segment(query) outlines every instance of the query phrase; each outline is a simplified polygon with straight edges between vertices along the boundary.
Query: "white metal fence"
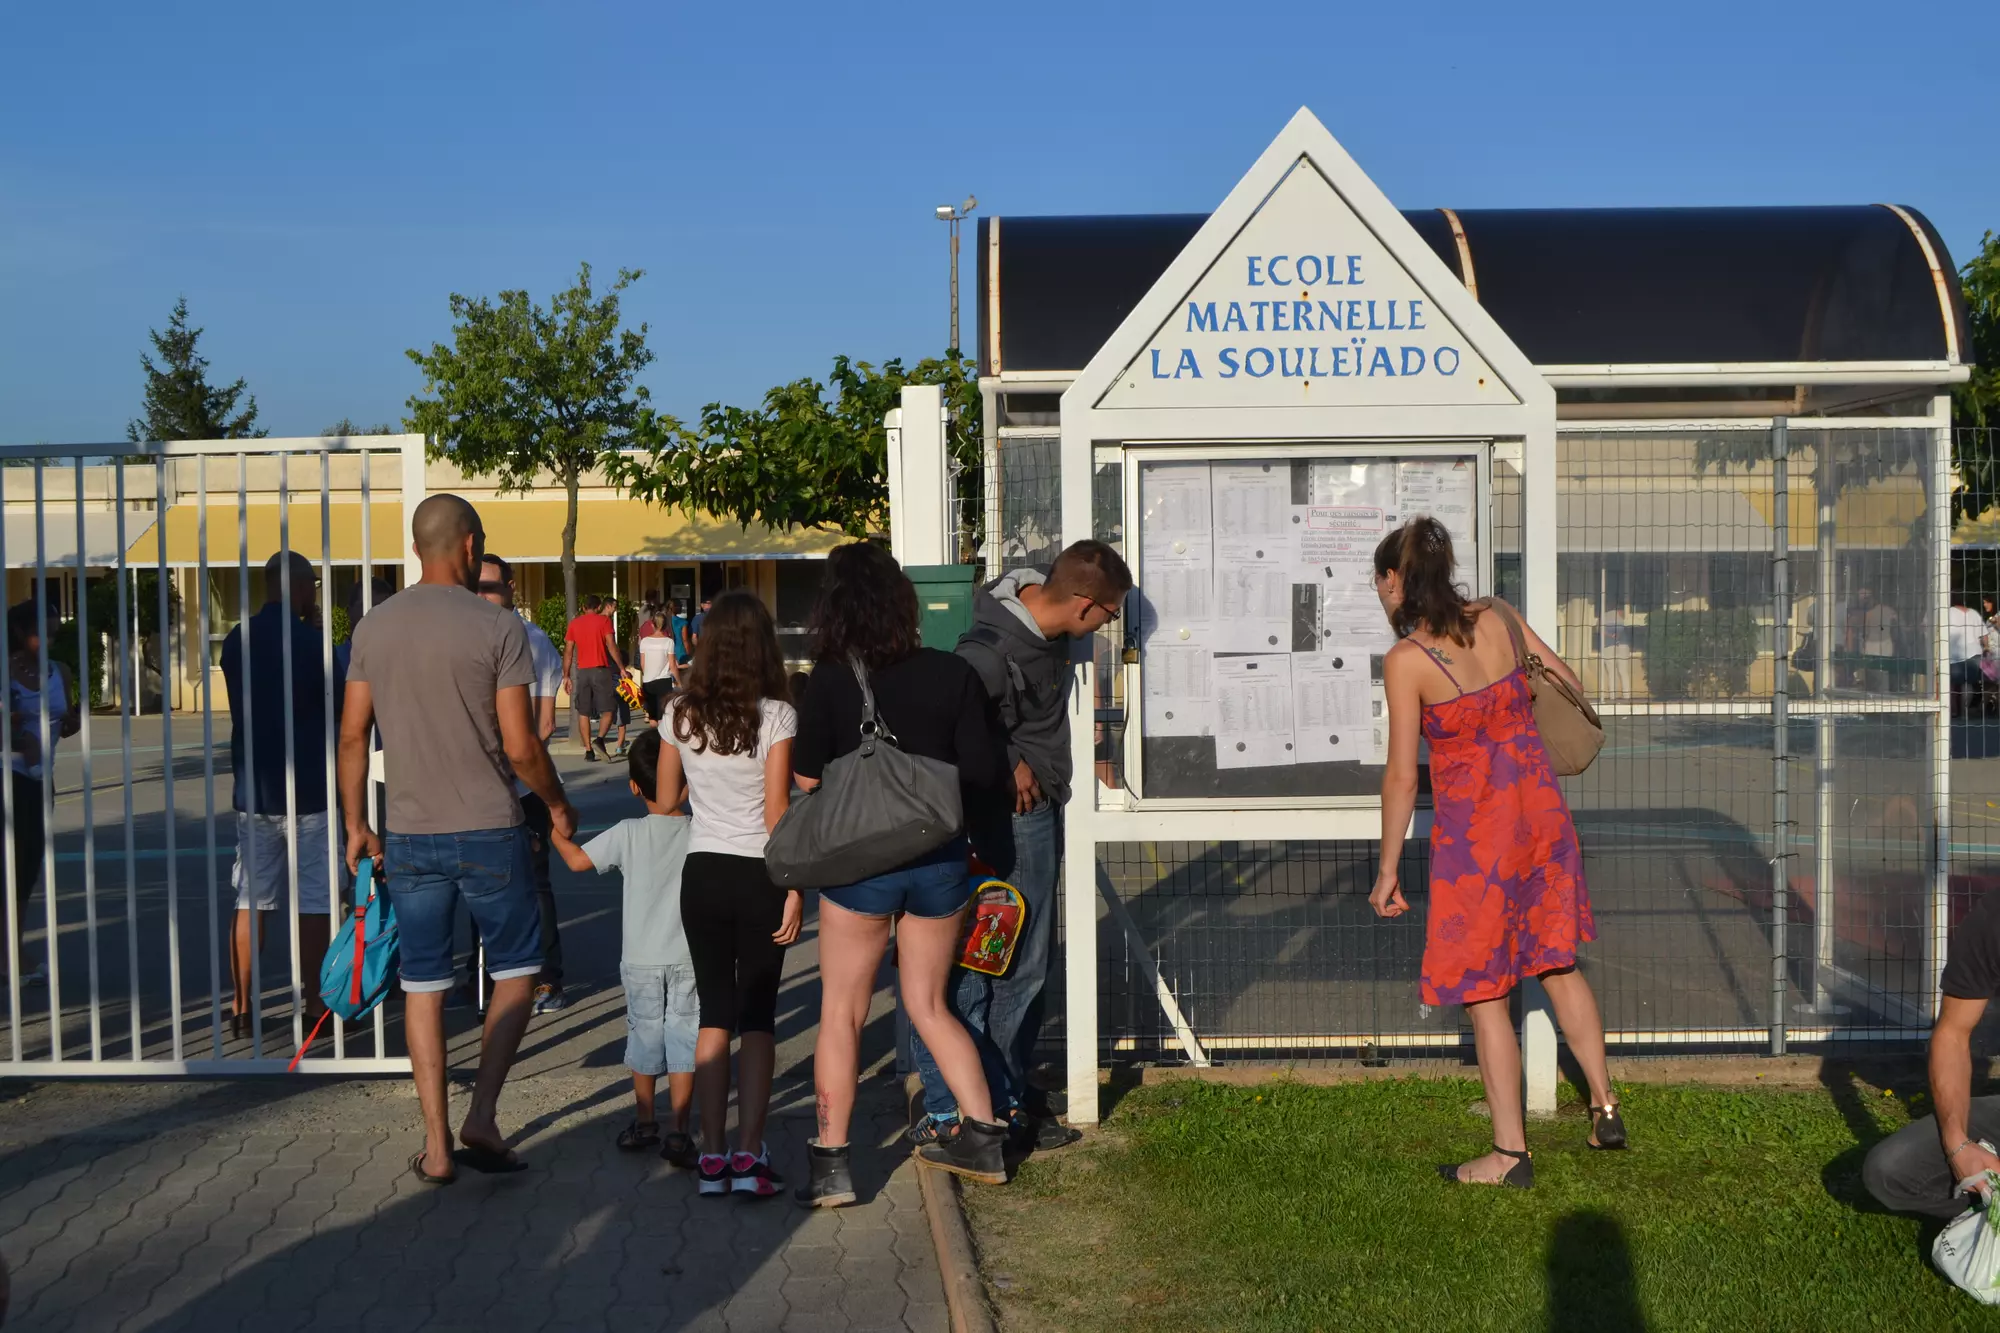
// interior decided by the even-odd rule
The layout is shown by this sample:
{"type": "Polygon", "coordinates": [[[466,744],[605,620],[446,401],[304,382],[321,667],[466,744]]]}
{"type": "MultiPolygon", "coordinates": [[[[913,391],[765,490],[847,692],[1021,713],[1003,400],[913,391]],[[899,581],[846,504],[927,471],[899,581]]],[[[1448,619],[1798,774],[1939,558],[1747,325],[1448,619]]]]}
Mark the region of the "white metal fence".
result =
{"type": "MultiPolygon", "coordinates": [[[[337,929],[350,888],[341,860],[335,774],[336,667],[353,621],[375,601],[375,578],[403,563],[408,512],[424,491],[422,436],[385,436],[0,448],[6,510],[0,545],[13,633],[0,672],[0,761],[11,773],[0,802],[5,841],[6,1033],[0,1043],[0,1075],[273,1073],[285,1070],[305,1037],[319,984],[308,941],[337,929]],[[284,794],[284,827],[283,885],[277,896],[282,928],[232,957],[237,918],[235,786],[256,806],[255,698],[267,690],[282,691],[284,794]],[[287,632],[278,669],[246,650],[234,719],[218,666],[223,643],[267,595],[288,627],[300,615],[317,622],[317,662],[300,662],[287,632]],[[309,764],[324,783],[329,831],[323,848],[301,847],[300,774],[309,764]],[[319,578],[313,606],[297,607],[289,578],[266,590],[265,561],[288,549],[311,561],[319,578]],[[68,739],[34,689],[62,663],[78,724],[68,739]],[[332,888],[325,923],[301,919],[301,876],[323,870],[332,888]],[[320,691],[318,735],[298,731],[306,683],[320,691]],[[229,743],[238,718],[244,728],[242,772],[235,771],[229,743]],[[240,962],[245,1011],[236,1019],[232,969],[240,962]],[[148,709],[148,666],[157,680],[157,703],[148,709]]],[[[304,1072],[389,1072],[407,1069],[397,1014],[385,1006],[352,1027],[333,1018],[298,1068],[304,1072]]]]}

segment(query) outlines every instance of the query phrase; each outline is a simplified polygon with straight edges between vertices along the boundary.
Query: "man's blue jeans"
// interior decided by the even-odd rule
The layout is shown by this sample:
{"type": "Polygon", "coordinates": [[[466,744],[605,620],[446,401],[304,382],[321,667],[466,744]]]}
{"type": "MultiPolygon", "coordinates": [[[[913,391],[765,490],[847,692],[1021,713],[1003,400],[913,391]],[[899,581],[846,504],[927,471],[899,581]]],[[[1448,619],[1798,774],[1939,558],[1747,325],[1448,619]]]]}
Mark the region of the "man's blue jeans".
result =
{"type": "MultiPolygon", "coordinates": [[[[958,967],[947,1001],[972,1034],[981,1055],[996,1116],[1003,1117],[1028,1099],[1026,1076],[1043,1021],[1045,988],[1053,948],[1057,881],[1061,863],[1062,823],[1060,807],[1048,801],[1031,812],[1012,816],[1009,830],[996,840],[1008,845],[989,847],[975,845],[975,853],[1021,893],[1026,905],[1027,925],[1007,974],[997,978],[958,967]]],[[[912,1032],[911,1055],[923,1085],[925,1109],[934,1116],[955,1116],[958,1107],[921,1036],[912,1032]]]]}

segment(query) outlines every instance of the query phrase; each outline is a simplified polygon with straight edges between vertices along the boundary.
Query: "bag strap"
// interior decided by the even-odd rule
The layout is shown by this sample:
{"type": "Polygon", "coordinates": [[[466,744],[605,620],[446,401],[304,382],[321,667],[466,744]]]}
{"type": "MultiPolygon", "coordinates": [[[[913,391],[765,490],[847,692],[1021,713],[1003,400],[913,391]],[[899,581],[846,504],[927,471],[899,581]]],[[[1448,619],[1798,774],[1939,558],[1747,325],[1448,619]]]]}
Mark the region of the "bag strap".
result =
{"type": "Polygon", "coordinates": [[[848,663],[858,683],[862,699],[862,715],[859,729],[864,743],[877,739],[885,740],[891,744],[898,744],[895,736],[880,719],[864,663],[858,654],[849,654],[848,663]]]}
{"type": "Polygon", "coordinates": [[[355,879],[355,892],[354,909],[357,914],[364,912],[373,893],[373,872],[374,862],[372,858],[363,857],[359,863],[355,879]]]}
{"type": "Polygon", "coordinates": [[[1518,616],[1505,602],[1496,597],[1487,599],[1486,605],[1499,615],[1506,627],[1513,647],[1516,669],[1527,675],[1531,662],[1540,667],[1539,659],[1528,653],[1518,616]]]}

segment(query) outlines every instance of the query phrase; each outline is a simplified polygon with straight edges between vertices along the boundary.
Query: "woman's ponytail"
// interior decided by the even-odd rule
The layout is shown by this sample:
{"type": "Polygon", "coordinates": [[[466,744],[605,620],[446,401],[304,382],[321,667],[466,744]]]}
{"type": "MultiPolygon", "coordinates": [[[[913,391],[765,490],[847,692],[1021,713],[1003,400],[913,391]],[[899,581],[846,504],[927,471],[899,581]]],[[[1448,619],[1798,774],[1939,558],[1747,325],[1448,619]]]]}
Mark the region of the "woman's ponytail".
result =
{"type": "Polygon", "coordinates": [[[1449,531],[1434,517],[1418,516],[1385,536],[1374,553],[1377,577],[1396,571],[1402,579],[1402,601],[1389,617],[1399,639],[1419,628],[1467,647],[1472,643],[1474,616],[1463,589],[1454,583],[1455,559],[1449,531]]]}

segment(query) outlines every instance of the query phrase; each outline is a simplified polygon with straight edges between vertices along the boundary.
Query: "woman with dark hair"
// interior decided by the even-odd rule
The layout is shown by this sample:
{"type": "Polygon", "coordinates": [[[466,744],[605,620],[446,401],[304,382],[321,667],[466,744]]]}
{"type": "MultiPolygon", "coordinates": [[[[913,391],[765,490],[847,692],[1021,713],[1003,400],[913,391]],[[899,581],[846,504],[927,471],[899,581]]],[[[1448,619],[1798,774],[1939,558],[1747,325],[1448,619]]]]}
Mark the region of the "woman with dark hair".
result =
{"type": "Polygon", "coordinates": [[[681,689],[668,698],[659,728],[663,741],[657,773],[657,803],[676,806],[684,779],[693,813],[682,877],[682,917],[695,975],[700,1014],[696,1056],[696,1098],[701,1117],[701,1149],[697,1170],[699,1194],[774,1197],[785,1183],[771,1165],[763,1138],[775,1066],[775,1011],[785,949],[799,936],[802,895],[772,885],[763,858],[766,839],[788,806],[796,715],[787,698],[784,664],[770,613],[755,595],[738,590],[716,599],[681,689]],[[725,1135],[732,1031],[740,1040],[737,1150],[730,1154],[725,1135]]]}
{"type": "MultiPolygon", "coordinates": [[[[965,910],[973,889],[963,834],[909,863],[852,885],[821,890],[819,953],[823,999],[814,1063],[818,1134],[809,1147],[810,1180],[797,1194],[806,1206],[840,1206],[855,1201],[848,1159],[849,1129],[857,1085],[859,1041],[894,922],[902,1002],[963,1111],[958,1130],[919,1150],[925,1164],[989,1183],[1003,1183],[1005,1126],[995,1123],[988,1085],[974,1039],[945,1003],[965,910]]],[[[986,693],[971,665],[953,653],[920,646],[916,590],[893,558],[880,546],[857,541],[829,554],[811,620],[816,664],[800,702],[799,734],[792,763],[801,789],[816,788],[828,764],[860,746],[863,715],[862,676],[875,700],[878,724],[903,751],[956,766],[968,805],[1011,791],[1007,764],[989,715],[986,693]]]]}
{"type": "MultiPolygon", "coordinates": [[[[47,964],[26,970],[27,903],[41,874],[45,848],[44,787],[48,768],[44,756],[52,756],[57,741],[78,731],[81,720],[73,706],[67,676],[59,664],[51,661],[49,680],[41,678],[42,614],[39,604],[31,599],[10,607],[6,619],[9,665],[12,838],[16,893],[15,910],[20,955],[8,965],[21,967],[20,980],[33,985],[47,984],[47,964]]],[[[55,941],[51,931],[45,946],[53,949],[55,941]]]]}
{"type": "Polygon", "coordinates": [[[1434,807],[1426,945],[1421,972],[1421,998],[1426,1005],[1463,1004],[1470,1018],[1494,1133],[1494,1151],[1473,1161],[1438,1168],[1448,1181],[1532,1187],[1534,1170],[1524,1137],[1520,1053],[1508,1001],[1522,977],[1540,978],[1589,1086],[1592,1148],[1624,1148],[1627,1135],[1607,1073],[1601,1017],[1590,985],[1576,969],[1577,944],[1596,938],[1576,833],[1533,715],[1530,685],[1518,666],[1509,623],[1520,628],[1526,649],[1581,693],[1580,681],[1512,609],[1496,599],[1471,603],[1455,583],[1451,538],[1438,520],[1421,516],[1386,536],[1375,551],[1375,587],[1399,642],[1384,659],[1391,739],[1383,787],[1381,865],[1369,902],[1380,917],[1396,917],[1409,910],[1396,873],[1418,790],[1419,739],[1429,742],[1434,807]]]}

